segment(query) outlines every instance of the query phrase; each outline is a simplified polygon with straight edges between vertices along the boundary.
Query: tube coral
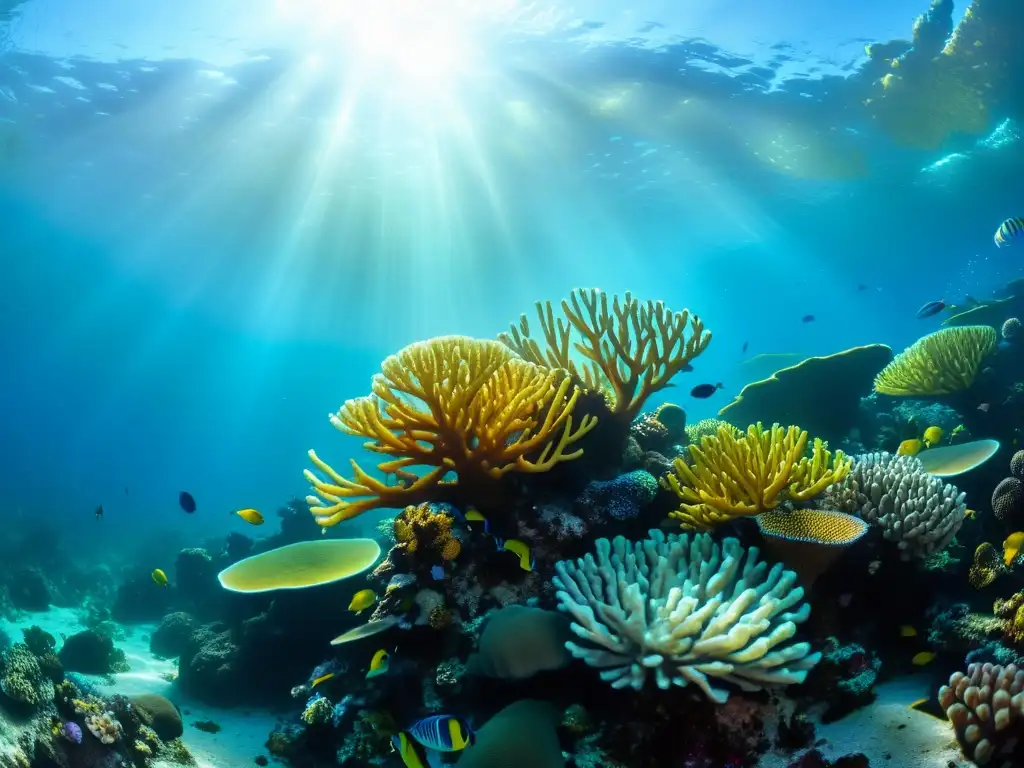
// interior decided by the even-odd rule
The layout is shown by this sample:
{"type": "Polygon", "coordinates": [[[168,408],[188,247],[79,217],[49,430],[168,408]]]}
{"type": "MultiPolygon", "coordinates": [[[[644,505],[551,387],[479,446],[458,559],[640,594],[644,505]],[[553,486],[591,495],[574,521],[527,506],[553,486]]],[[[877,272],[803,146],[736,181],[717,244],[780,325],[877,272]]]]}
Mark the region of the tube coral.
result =
{"type": "Polygon", "coordinates": [[[673,462],[674,473],[667,475],[663,483],[678,495],[682,502],[679,510],[671,513],[685,528],[706,529],[740,516],[756,515],[774,508],[784,500],[806,502],[821,493],[831,484],[845,478],[852,463],[838,450],[834,457],[819,439],[815,439],[811,457],[807,458],[808,434],[793,425],[785,429],[776,424],[767,432],[760,423],[749,427],[745,435],[740,435],[729,425],[720,426],[717,435],[703,437],[700,444],[687,446],[693,460],[693,466],[678,458],[673,462]]]}
{"type": "Polygon", "coordinates": [[[317,523],[326,527],[376,508],[396,508],[443,499],[455,485],[488,483],[510,472],[545,472],[560,462],[579,458],[583,449],[570,449],[595,426],[596,418],[587,415],[575,426],[571,416],[580,392],[564,370],[539,366],[521,359],[500,342],[450,336],[415,343],[387,358],[372,383],[372,395],[347,401],[329,420],[340,431],[369,439],[364,445],[370,451],[392,457],[376,467],[383,475],[395,475],[402,481],[392,486],[367,474],[354,460],[351,464],[355,479],[347,480],[310,450],[309,457],[326,481],[309,470],[304,473],[317,495],[306,497],[317,523]],[[421,475],[413,471],[417,467],[428,468],[421,475]],[[445,479],[451,472],[458,480],[445,479]]]}
{"type": "Polygon", "coordinates": [[[691,361],[705,350],[711,339],[700,319],[686,310],[674,313],[660,302],[642,302],[627,292],[620,300],[596,289],[578,289],[560,305],[564,317],[556,320],[551,302],[537,302],[536,309],[545,343],[543,348],[531,335],[529,322],[525,314],[499,339],[521,357],[535,364],[568,370],[589,391],[612,390],[611,410],[631,423],[649,396],[667,387],[677,373],[689,369],[691,361]],[[573,358],[573,350],[586,361],[578,364],[573,358]]]}
{"type": "Polygon", "coordinates": [[[559,607],[573,617],[572,631],[586,643],[565,645],[573,656],[602,671],[600,676],[615,688],[641,689],[651,673],[660,689],[693,683],[718,704],[728,700],[728,691],[711,686],[712,677],[750,691],[802,682],[821,656],[806,643],[788,643],[811,612],[794,572],[758,561],[758,548],[744,549],[736,539],[729,538],[717,545],[708,534],[666,536],[654,529],[647,540],[633,544],[620,537],[596,541],[597,555],[557,563],[554,584],[559,607]]]}
{"type": "Polygon", "coordinates": [[[874,388],[877,393],[895,396],[931,396],[955,393],[969,388],[973,383],[982,362],[995,348],[997,340],[995,328],[978,325],[942,329],[923,337],[894,358],[875,378],[874,388]]]}

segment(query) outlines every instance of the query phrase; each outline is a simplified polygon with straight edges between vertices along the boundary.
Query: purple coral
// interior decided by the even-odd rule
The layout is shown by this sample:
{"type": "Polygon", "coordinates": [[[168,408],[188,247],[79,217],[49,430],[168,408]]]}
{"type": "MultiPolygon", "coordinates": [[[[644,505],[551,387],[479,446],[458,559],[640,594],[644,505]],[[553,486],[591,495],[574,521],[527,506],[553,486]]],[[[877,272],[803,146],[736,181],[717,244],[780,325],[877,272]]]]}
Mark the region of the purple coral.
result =
{"type": "Polygon", "coordinates": [[[83,734],[81,727],[76,723],[72,721],[67,721],[62,724],[61,729],[61,733],[65,738],[74,743],[79,744],[82,742],[83,734]]]}

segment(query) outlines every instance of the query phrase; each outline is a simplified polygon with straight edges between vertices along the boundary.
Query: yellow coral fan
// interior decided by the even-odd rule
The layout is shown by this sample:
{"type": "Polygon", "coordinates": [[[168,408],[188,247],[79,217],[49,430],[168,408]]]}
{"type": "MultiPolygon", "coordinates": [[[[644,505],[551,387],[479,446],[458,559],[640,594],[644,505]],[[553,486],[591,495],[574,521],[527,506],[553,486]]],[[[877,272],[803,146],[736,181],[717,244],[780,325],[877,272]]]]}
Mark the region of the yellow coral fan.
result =
{"type": "Polygon", "coordinates": [[[445,476],[453,472],[459,484],[497,480],[509,472],[545,472],[560,462],[579,458],[583,449],[569,450],[597,423],[595,417],[585,417],[574,427],[572,413],[580,392],[564,370],[539,366],[521,359],[499,342],[451,336],[413,344],[383,361],[382,372],[374,377],[371,396],[348,400],[330,420],[339,431],[367,438],[366,449],[393,457],[377,466],[381,474],[398,476],[402,482],[391,486],[367,474],[355,461],[351,462],[354,480],[345,479],[310,450],[310,459],[327,481],[306,469],[305,475],[318,496],[306,497],[318,524],[326,527],[376,508],[394,508],[441,498],[445,486],[454,485],[445,476]],[[429,467],[421,476],[412,470],[429,467]]]}
{"type": "Polygon", "coordinates": [[[536,308],[546,346],[542,347],[531,335],[527,315],[498,338],[522,358],[533,363],[567,370],[591,392],[611,388],[613,395],[610,409],[632,422],[650,395],[668,386],[676,374],[689,368],[690,362],[705,350],[711,339],[700,319],[686,310],[674,313],[659,302],[642,302],[627,292],[622,298],[609,296],[596,289],[578,289],[560,303],[564,318],[555,319],[551,302],[537,302],[536,308]],[[573,350],[587,361],[579,364],[573,358],[573,350]],[[574,342],[573,329],[580,340],[574,342]]]}
{"type": "Polygon", "coordinates": [[[820,439],[814,439],[812,456],[807,458],[808,434],[794,425],[784,429],[776,423],[767,432],[760,423],[749,427],[745,435],[738,435],[728,426],[719,427],[717,436],[705,436],[700,444],[687,447],[695,464],[691,467],[678,457],[673,463],[674,473],[666,476],[664,483],[682,499],[681,507],[669,516],[680,520],[685,528],[707,529],[738,516],[756,515],[774,508],[784,500],[807,501],[821,493],[831,484],[845,478],[853,463],[838,450],[833,458],[820,439]]]}
{"type": "Polygon", "coordinates": [[[992,544],[984,542],[976,548],[972,565],[969,570],[968,581],[975,589],[981,589],[991,584],[1004,572],[1005,568],[999,554],[992,544]]]}
{"type": "Polygon", "coordinates": [[[964,326],[941,329],[920,339],[895,358],[875,378],[874,388],[877,393],[898,396],[930,396],[948,394],[968,389],[973,383],[982,361],[995,347],[997,338],[995,329],[988,326],[964,326]]]}

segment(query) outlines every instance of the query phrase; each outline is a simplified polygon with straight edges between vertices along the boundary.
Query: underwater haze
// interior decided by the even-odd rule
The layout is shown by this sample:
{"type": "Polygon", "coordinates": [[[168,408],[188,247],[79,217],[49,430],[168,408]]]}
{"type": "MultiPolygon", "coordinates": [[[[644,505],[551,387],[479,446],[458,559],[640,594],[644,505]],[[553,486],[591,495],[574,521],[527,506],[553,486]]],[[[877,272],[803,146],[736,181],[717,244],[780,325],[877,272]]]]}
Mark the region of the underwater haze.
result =
{"type": "MultiPolygon", "coordinates": [[[[650,414],[663,402],[682,406],[687,427],[742,412],[736,427],[777,421],[815,401],[829,414],[800,425],[833,450],[929,455],[925,427],[939,428],[949,446],[979,442],[970,470],[1016,445],[1020,413],[1007,405],[1024,386],[984,356],[1010,353],[1014,280],[1024,279],[1024,142],[1024,7],[1012,0],[432,0],[0,0],[0,510],[10,539],[0,552],[24,554],[48,541],[79,564],[130,569],[147,590],[160,566],[176,591],[175,553],[243,535],[276,543],[376,535],[380,516],[428,502],[478,510],[501,554],[514,553],[536,584],[511,603],[552,599],[552,564],[520,527],[502,528],[485,502],[462,494],[461,453],[445,459],[460,488],[429,499],[404,494],[424,461],[374,468],[383,432],[335,429],[329,418],[350,399],[367,396],[384,360],[412,344],[455,334],[493,341],[527,314],[538,339],[535,302],[559,303],[581,288],[690,311],[714,336],[666,387],[654,387],[608,417],[574,368],[566,435],[598,412],[593,439],[619,457],[627,434],[649,457],[636,465],[589,464],[528,488],[546,458],[573,464],[548,438],[510,463],[511,489],[539,510],[546,494],[645,470],[664,500],[673,462],[694,464],[692,449],[719,427],[655,445],[644,440],[673,425],[650,414]],[[947,389],[889,391],[876,380],[890,355],[805,382],[785,409],[759,388],[738,405],[741,390],[805,359],[881,343],[897,353],[944,326],[989,327],[960,390],[995,367],[1000,384],[950,403],[947,389]],[[350,459],[392,489],[373,493],[364,520],[344,520],[336,478],[306,504],[310,450],[347,479],[350,459]],[[884,397],[936,395],[913,414],[884,397]],[[256,510],[267,520],[260,529],[237,511],[256,510]],[[605,425],[627,418],[621,435],[605,425]]],[[[509,450],[557,407],[540,402],[497,442],[509,450]]],[[[79,619],[28,619],[14,597],[11,627],[39,622],[55,636],[79,619]]],[[[182,608],[200,622],[254,620],[242,610],[182,608]]],[[[383,431],[425,444],[424,428],[393,423],[383,431]]],[[[224,768],[249,765],[269,726],[244,757],[210,757],[224,768]]],[[[987,510],[987,485],[978,500],[956,501],[958,530],[969,506],[987,510]]],[[[281,678],[255,698],[279,707],[271,693],[302,681],[281,678]]],[[[608,403],[623,396],[607,367],[601,377],[608,403]]],[[[488,439],[465,426],[466,456],[488,439]]],[[[720,766],[753,765],[712,750],[720,766]]],[[[394,742],[405,766],[421,758],[394,742]]],[[[704,487],[679,469],[681,486],[704,487]]]]}

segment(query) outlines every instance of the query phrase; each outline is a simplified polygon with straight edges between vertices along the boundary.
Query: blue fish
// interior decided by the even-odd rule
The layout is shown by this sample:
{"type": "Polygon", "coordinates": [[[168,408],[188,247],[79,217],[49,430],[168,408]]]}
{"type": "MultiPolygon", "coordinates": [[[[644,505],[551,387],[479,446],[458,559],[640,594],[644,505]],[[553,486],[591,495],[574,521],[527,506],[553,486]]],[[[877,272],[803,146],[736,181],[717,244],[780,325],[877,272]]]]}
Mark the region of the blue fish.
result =
{"type": "Polygon", "coordinates": [[[411,737],[426,748],[444,752],[453,752],[462,750],[475,742],[475,735],[465,720],[459,717],[450,715],[436,715],[424,718],[413,724],[407,731],[411,737]]]}
{"type": "Polygon", "coordinates": [[[944,309],[946,305],[943,300],[932,301],[925,304],[916,312],[916,317],[920,319],[930,317],[938,313],[944,309]]]}
{"type": "Polygon", "coordinates": [[[435,565],[431,568],[430,573],[432,578],[437,581],[443,580],[445,576],[445,572],[443,567],[439,565],[435,565]]]}

